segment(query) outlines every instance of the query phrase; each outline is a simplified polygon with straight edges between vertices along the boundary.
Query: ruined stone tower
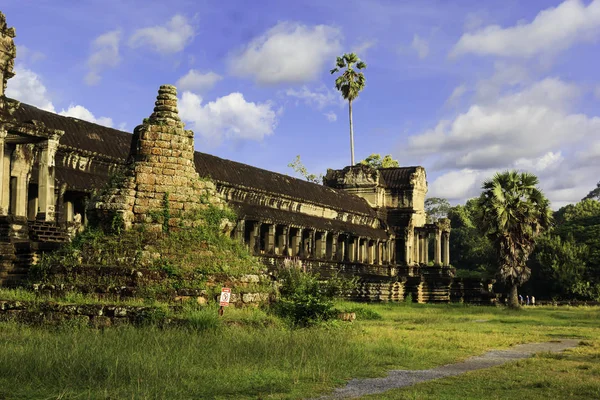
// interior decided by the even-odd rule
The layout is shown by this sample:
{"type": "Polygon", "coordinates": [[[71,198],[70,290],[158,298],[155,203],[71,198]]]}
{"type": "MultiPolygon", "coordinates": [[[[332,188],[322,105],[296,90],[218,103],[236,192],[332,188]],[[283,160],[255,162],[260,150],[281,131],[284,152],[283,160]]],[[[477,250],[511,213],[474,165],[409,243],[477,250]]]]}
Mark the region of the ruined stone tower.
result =
{"type": "Polygon", "coordinates": [[[123,177],[114,180],[113,186],[100,196],[93,206],[98,216],[105,221],[120,216],[126,228],[143,223],[149,224],[156,223],[151,216],[162,211],[162,217],[167,215],[169,226],[179,225],[182,212],[203,208],[209,203],[219,206],[223,204],[217,193],[212,182],[201,179],[196,171],[194,161],[194,146],[193,131],[184,129],[184,124],[178,116],[176,87],[169,85],[162,85],[159,90],[153,114],[134,130],[128,161],[123,177]],[[168,214],[163,212],[168,209],[168,214]]]}

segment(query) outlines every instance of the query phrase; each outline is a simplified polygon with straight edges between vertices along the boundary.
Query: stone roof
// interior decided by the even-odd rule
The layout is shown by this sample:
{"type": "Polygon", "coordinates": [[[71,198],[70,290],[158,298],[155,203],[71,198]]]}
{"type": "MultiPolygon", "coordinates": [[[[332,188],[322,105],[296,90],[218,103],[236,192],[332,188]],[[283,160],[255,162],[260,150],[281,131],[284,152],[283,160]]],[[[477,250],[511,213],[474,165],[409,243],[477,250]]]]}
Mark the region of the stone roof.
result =
{"type": "MultiPolygon", "coordinates": [[[[207,176],[219,183],[228,184],[260,192],[271,193],[302,201],[323,205],[335,209],[376,217],[376,213],[365,200],[344,191],[309,182],[299,179],[199,152],[195,152],[195,163],[198,173],[202,176],[207,176]]],[[[65,134],[60,141],[60,145],[100,154],[122,161],[127,159],[130,149],[132,134],[75,118],[63,116],[22,103],[12,116],[20,122],[28,122],[35,120],[42,122],[49,128],[63,130],[65,134]]],[[[85,183],[85,172],[71,174],[73,170],[58,172],[61,167],[57,167],[57,178],[80,190],[85,183]]],[[[101,183],[103,177],[99,175],[90,176],[90,189],[101,183]]]]}
{"type": "Polygon", "coordinates": [[[359,225],[337,219],[328,219],[290,211],[245,203],[237,203],[232,203],[232,207],[237,211],[239,216],[247,220],[255,220],[265,222],[277,223],[291,226],[311,228],[332,232],[345,233],[350,233],[359,236],[369,237],[373,239],[387,239],[387,235],[384,229],[378,229],[365,225],[359,225]]]}
{"type": "Polygon", "coordinates": [[[196,166],[200,174],[206,174],[216,181],[263,192],[276,193],[284,196],[317,204],[323,204],[335,209],[358,213],[375,217],[375,212],[364,199],[341,190],[335,189],[296,178],[213,156],[204,153],[196,152],[195,157],[196,166]]]}
{"type": "Polygon", "coordinates": [[[409,167],[383,168],[378,169],[380,177],[380,183],[384,184],[387,188],[404,189],[408,189],[412,187],[411,182],[412,175],[421,167],[415,166],[411,166],[409,167]]]}

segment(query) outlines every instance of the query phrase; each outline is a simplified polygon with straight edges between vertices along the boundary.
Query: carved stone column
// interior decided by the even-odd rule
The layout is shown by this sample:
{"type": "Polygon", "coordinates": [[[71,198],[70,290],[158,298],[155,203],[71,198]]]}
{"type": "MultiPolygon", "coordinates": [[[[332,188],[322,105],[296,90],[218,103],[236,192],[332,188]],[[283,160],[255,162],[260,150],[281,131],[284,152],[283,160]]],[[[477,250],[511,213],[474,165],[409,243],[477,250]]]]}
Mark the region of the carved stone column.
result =
{"type": "Polygon", "coordinates": [[[265,254],[274,254],[275,252],[275,225],[273,224],[268,224],[265,240],[265,254]]]}
{"type": "Polygon", "coordinates": [[[10,194],[8,182],[9,182],[9,179],[4,179],[10,177],[10,171],[5,171],[5,160],[4,162],[5,154],[4,148],[5,144],[5,140],[8,132],[4,127],[0,126],[0,216],[6,216],[8,213],[8,199],[10,194]]]}
{"type": "Polygon", "coordinates": [[[245,231],[245,220],[242,219],[237,222],[235,229],[235,233],[234,233],[236,238],[240,243],[244,244],[245,238],[244,239],[245,231]]]}
{"type": "Polygon", "coordinates": [[[303,229],[299,228],[296,230],[296,234],[292,237],[292,256],[302,256],[301,251],[301,246],[302,230],[303,229]]]}
{"type": "Polygon", "coordinates": [[[441,236],[442,236],[441,232],[438,228],[435,233],[435,239],[434,243],[435,247],[434,250],[434,262],[436,266],[438,266],[442,265],[442,245],[441,236]]]}
{"type": "Polygon", "coordinates": [[[444,232],[443,239],[444,237],[444,266],[449,266],[450,264],[449,244],[449,232],[444,232]]]}
{"type": "Polygon", "coordinates": [[[428,233],[424,233],[423,236],[423,262],[425,265],[429,264],[429,235],[428,233]]]}
{"type": "Polygon", "coordinates": [[[324,231],[325,232],[321,232],[316,248],[316,258],[321,259],[326,259],[327,242],[328,236],[328,232],[324,231]]]}
{"type": "Polygon", "coordinates": [[[249,242],[248,244],[251,254],[259,254],[259,250],[260,226],[260,222],[254,221],[249,223],[253,224],[252,225],[252,228],[250,232],[249,242]]]}
{"type": "Polygon", "coordinates": [[[48,139],[39,144],[38,188],[38,210],[37,219],[45,221],[53,221],[55,218],[55,162],[55,156],[60,136],[57,134],[52,134],[48,139]]]}
{"type": "Polygon", "coordinates": [[[331,234],[331,250],[330,257],[327,259],[338,260],[337,253],[338,250],[337,247],[338,242],[339,238],[339,234],[337,233],[329,233],[330,236],[331,234]]]}
{"type": "Polygon", "coordinates": [[[414,252],[413,263],[415,264],[419,264],[420,262],[420,236],[419,234],[416,230],[414,233],[414,239],[413,254],[414,252]]]}

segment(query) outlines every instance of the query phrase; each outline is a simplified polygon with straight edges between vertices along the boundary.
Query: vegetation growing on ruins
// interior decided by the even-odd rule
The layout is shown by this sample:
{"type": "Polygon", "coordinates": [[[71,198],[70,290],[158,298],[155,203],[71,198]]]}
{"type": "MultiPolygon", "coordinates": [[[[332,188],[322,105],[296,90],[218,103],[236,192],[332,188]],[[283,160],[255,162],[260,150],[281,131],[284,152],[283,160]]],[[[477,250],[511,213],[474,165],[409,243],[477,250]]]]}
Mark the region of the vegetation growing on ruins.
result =
{"type": "Polygon", "coordinates": [[[527,307],[519,311],[502,308],[459,305],[373,304],[337,303],[337,308],[347,311],[355,310],[358,319],[353,323],[336,321],[307,329],[291,330],[260,309],[227,309],[223,317],[218,319],[215,306],[197,311],[195,328],[122,327],[102,330],[81,329],[74,327],[38,328],[0,322],[0,398],[225,398],[251,399],[260,398],[306,398],[316,396],[341,385],[350,378],[382,376],[390,369],[423,369],[454,362],[497,348],[505,348],[518,343],[547,341],[562,337],[578,337],[585,344],[563,355],[541,356],[491,370],[443,380],[433,387],[429,384],[406,389],[398,397],[419,393],[442,390],[452,393],[468,393],[478,390],[473,382],[484,377],[491,387],[509,382],[501,388],[513,398],[524,398],[519,393],[530,394],[532,388],[542,389],[542,394],[551,391],[554,398],[596,398],[600,392],[598,381],[600,339],[596,327],[600,312],[599,307],[527,307]],[[507,381],[508,372],[515,374],[507,381]]]}
{"type": "Polygon", "coordinates": [[[360,162],[361,164],[368,165],[374,168],[395,168],[400,167],[398,160],[393,159],[391,155],[385,155],[382,159],[381,154],[373,153],[360,162]]]}
{"type": "Polygon", "coordinates": [[[333,74],[343,71],[341,75],[336,78],[335,83],[335,87],[341,93],[343,98],[348,101],[349,107],[350,139],[351,149],[351,161],[350,165],[354,165],[354,137],[352,111],[352,103],[359,95],[366,85],[366,81],[364,74],[361,70],[366,69],[367,65],[354,53],[346,53],[336,58],[336,67],[329,72],[333,74]]]}

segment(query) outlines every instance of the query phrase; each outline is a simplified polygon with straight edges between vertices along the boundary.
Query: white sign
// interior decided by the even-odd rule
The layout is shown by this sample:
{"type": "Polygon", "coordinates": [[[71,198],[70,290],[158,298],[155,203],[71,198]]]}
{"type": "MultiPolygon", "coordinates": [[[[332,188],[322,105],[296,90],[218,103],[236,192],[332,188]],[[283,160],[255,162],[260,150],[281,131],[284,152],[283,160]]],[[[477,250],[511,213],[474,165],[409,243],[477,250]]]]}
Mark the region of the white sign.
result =
{"type": "Polygon", "coordinates": [[[231,293],[231,289],[229,288],[222,288],[222,290],[220,298],[220,306],[228,306],[230,301],[231,293]]]}

